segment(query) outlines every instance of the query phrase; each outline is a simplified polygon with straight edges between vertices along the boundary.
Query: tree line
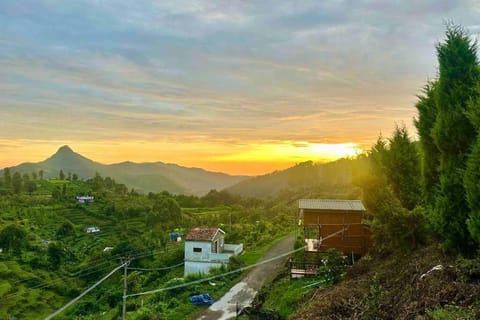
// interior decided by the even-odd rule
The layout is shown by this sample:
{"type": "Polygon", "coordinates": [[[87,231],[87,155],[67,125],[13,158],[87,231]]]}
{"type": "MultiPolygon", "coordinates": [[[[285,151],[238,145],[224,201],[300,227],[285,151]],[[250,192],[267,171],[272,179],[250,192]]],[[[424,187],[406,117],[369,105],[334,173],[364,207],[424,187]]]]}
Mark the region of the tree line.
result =
{"type": "Polygon", "coordinates": [[[356,183],[363,188],[365,204],[372,214],[373,225],[377,235],[383,242],[403,246],[415,246],[425,240],[429,233],[440,239],[445,249],[465,253],[473,253],[480,245],[480,68],[477,52],[477,43],[462,26],[450,24],[446,27],[445,39],[436,45],[438,64],[437,78],[426,82],[415,106],[419,114],[414,120],[419,139],[418,143],[411,139],[405,126],[397,126],[390,138],[380,137],[368,154],[370,165],[369,173],[356,178],[356,183]]]}

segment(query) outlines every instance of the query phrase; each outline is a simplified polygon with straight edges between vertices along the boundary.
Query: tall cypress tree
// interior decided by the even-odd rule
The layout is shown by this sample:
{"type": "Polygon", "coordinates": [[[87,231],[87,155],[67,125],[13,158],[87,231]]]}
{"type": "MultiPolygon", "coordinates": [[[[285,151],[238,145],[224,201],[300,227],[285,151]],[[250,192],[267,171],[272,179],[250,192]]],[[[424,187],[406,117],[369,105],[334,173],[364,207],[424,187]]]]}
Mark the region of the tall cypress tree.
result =
{"type": "MultiPolygon", "coordinates": [[[[464,180],[464,185],[469,206],[471,211],[470,210],[469,218],[467,222],[468,228],[472,237],[476,242],[478,244],[480,244],[480,98],[476,100],[472,100],[469,106],[467,114],[469,117],[477,132],[477,138],[468,160],[464,180]]],[[[480,82],[476,89],[480,96],[480,82]]]]}
{"type": "Polygon", "coordinates": [[[12,179],[11,177],[10,168],[6,167],[3,171],[4,179],[4,183],[6,188],[11,188],[12,179]]]}
{"type": "Polygon", "coordinates": [[[386,157],[384,165],[386,174],[389,182],[392,187],[393,192],[404,208],[412,210],[419,204],[421,195],[421,187],[419,178],[420,174],[420,161],[417,149],[415,145],[411,140],[405,126],[396,126],[393,135],[389,139],[390,145],[386,157]]]}
{"type": "Polygon", "coordinates": [[[466,224],[469,213],[463,181],[468,156],[476,135],[474,128],[466,115],[468,103],[477,95],[475,88],[480,78],[480,72],[476,52],[476,43],[471,40],[466,30],[459,26],[449,25],[446,32],[446,40],[436,46],[439,65],[439,72],[438,85],[436,92],[436,103],[438,112],[432,132],[433,139],[440,152],[439,177],[439,191],[436,198],[433,216],[433,222],[437,232],[443,237],[446,247],[453,249],[466,249],[471,239],[466,224]]]}
{"type": "Polygon", "coordinates": [[[430,81],[423,89],[423,95],[418,95],[419,101],[415,104],[418,111],[418,117],[414,121],[418,134],[422,148],[423,153],[421,170],[422,172],[422,186],[426,204],[430,207],[434,207],[435,195],[439,180],[438,174],[439,160],[439,156],[440,152],[435,144],[431,133],[435,123],[438,112],[435,99],[435,94],[437,83],[436,81],[430,81]]]}
{"type": "Polygon", "coordinates": [[[464,183],[468,204],[471,209],[467,223],[472,238],[477,242],[475,243],[480,244],[480,136],[479,136],[468,160],[466,174],[465,172],[464,183]]]}

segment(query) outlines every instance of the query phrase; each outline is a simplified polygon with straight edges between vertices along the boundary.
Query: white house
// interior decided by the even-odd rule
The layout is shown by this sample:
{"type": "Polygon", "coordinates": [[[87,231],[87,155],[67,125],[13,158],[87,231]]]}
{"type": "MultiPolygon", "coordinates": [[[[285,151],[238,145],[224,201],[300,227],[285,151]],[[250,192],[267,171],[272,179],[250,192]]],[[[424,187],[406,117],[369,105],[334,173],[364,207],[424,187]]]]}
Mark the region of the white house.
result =
{"type": "Polygon", "coordinates": [[[88,195],[86,196],[77,196],[76,198],[79,203],[87,203],[94,202],[94,197],[92,196],[88,196],[88,195]]]}
{"type": "Polygon", "coordinates": [[[100,232],[100,228],[94,226],[92,227],[88,227],[86,230],[87,233],[96,233],[100,232]]]}
{"type": "Polygon", "coordinates": [[[185,275],[193,273],[208,273],[211,268],[217,268],[222,266],[228,264],[230,257],[240,254],[243,249],[243,244],[224,244],[224,237],[225,233],[222,229],[218,228],[197,227],[190,230],[185,239],[185,275]]]}

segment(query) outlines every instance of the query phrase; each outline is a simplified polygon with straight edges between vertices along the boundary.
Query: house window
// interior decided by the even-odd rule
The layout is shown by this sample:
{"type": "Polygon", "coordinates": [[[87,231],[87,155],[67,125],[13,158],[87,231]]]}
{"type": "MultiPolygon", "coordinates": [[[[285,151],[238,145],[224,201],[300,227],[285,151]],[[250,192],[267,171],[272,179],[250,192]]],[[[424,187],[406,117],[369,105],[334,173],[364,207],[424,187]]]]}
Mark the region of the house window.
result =
{"type": "Polygon", "coordinates": [[[194,247],[193,250],[193,252],[202,252],[202,248],[200,248],[194,247]]]}

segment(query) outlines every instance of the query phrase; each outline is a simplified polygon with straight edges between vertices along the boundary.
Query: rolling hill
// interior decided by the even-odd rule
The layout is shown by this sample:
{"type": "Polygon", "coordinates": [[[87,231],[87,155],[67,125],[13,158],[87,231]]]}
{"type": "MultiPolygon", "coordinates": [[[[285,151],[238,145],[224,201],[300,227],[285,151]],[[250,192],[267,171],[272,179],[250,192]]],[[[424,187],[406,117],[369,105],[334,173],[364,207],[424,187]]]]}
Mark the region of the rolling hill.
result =
{"type": "Polygon", "coordinates": [[[225,189],[228,193],[248,197],[252,197],[265,198],[278,196],[280,193],[293,192],[298,196],[309,197],[314,197],[323,196],[324,193],[330,195],[336,193],[338,198],[349,197],[358,197],[359,189],[352,184],[352,180],[354,177],[354,172],[360,173],[364,171],[367,165],[365,158],[360,157],[353,159],[341,159],[327,163],[314,163],[311,161],[300,163],[292,167],[280,171],[276,171],[269,174],[253,177],[241,181],[225,189]],[[338,192],[333,192],[335,187],[338,192]]]}
{"type": "Polygon", "coordinates": [[[174,164],[169,164],[161,162],[145,163],[124,162],[115,164],[106,165],[87,158],[75,152],[68,146],[61,146],[54,155],[43,161],[36,163],[24,163],[10,168],[11,172],[29,173],[43,171],[45,179],[58,177],[61,169],[66,174],[71,173],[75,173],[82,179],[87,179],[93,177],[97,171],[101,176],[109,176],[115,179],[117,182],[126,184],[129,188],[133,188],[142,192],[155,192],[166,191],[177,194],[184,194],[203,195],[212,189],[220,190],[237,183],[247,178],[246,176],[234,176],[223,173],[207,171],[199,168],[192,168],[184,167],[174,164]]]}

